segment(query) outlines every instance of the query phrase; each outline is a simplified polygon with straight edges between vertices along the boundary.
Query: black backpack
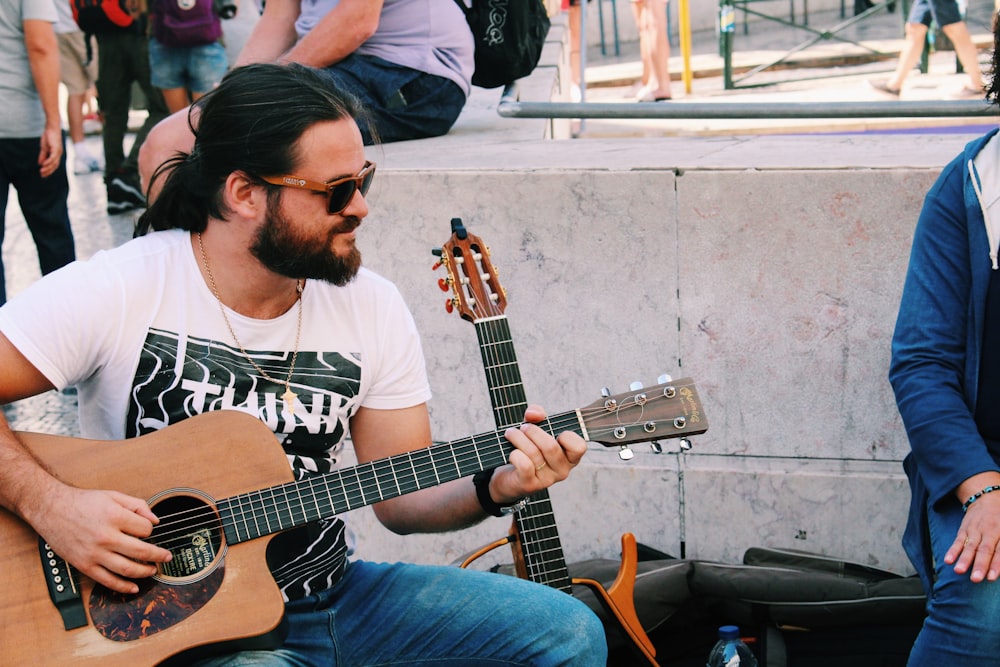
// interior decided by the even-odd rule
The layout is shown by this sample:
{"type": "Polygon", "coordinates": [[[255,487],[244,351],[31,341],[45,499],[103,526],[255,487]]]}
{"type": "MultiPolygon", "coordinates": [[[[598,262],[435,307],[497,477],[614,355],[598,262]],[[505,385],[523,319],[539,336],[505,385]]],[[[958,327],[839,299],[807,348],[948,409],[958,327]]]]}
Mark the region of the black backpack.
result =
{"type": "Polygon", "coordinates": [[[140,32],[142,28],[128,6],[126,0],[69,0],[71,5],[74,20],[85,35],[87,64],[92,60],[91,35],[102,34],[126,32],[140,32]]]}
{"type": "Polygon", "coordinates": [[[462,0],[455,1],[462,8],[474,37],[475,49],[475,68],[471,84],[484,88],[492,88],[503,86],[527,75],[537,66],[550,26],[550,21],[545,8],[541,0],[471,0],[471,8],[462,0]]]}

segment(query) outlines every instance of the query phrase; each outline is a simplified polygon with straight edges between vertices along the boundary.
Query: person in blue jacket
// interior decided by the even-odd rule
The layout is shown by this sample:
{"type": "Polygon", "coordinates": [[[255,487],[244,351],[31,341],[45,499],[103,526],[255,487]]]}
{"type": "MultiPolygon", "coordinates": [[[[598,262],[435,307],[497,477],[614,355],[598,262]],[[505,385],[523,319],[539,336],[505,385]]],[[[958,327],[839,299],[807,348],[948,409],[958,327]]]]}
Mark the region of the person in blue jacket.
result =
{"type": "MultiPolygon", "coordinates": [[[[912,449],[903,464],[913,493],[903,544],[928,593],[927,616],[909,657],[909,666],[996,664],[1000,656],[1000,387],[1000,263],[997,256],[1000,239],[1000,135],[994,130],[970,143],[944,170],[926,198],[917,223],[893,341],[889,376],[912,449]]],[[[986,96],[994,104],[1000,104],[999,60],[1000,24],[995,24],[992,73],[986,96]]]]}

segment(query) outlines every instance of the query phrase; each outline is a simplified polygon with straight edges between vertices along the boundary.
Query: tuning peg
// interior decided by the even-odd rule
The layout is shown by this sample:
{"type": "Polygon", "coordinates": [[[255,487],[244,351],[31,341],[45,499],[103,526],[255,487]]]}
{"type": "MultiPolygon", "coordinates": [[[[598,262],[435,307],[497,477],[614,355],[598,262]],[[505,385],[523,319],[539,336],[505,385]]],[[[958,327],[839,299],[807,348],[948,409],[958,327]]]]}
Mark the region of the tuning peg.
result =
{"type": "Polygon", "coordinates": [[[439,247],[435,247],[437,248],[432,248],[431,253],[435,256],[440,258],[443,254],[443,248],[439,247]]]}
{"type": "Polygon", "coordinates": [[[454,304],[454,299],[449,299],[448,301],[447,299],[445,306],[446,312],[450,314],[454,311],[455,303],[454,304]]]}
{"type": "Polygon", "coordinates": [[[661,374],[657,379],[657,384],[664,384],[672,381],[672,376],[669,374],[661,374]]]}
{"type": "Polygon", "coordinates": [[[439,279],[438,284],[439,287],[442,291],[447,292],[451,290],[451,280],[450,276],[446,278],[439,279]]]}
{"type": "Polygon", "coordinates": [[[606,387],[602,387],[601,392],[600,390],[601,395],[603,398],[607,398],[611,396],[612,394],[610,388],[606,387]]]}
{"type": "Polygon", "coordinates": [[[620,449],[618,454],[620,459],[624,461],[630,461],[634,456],[634,452],[626,445],[621,445],[620,449]]]}
{"type": "Polygon", "coordinates": [[[692,449],[693,445],[689,438],[684,437],[679,440],[679,446],[682,451],[689,451],[692,449]]]}
{"type": "Polygon", "coordinates": [[[453,233],[457,235],[459,239],[463,240],[467,238],[468,233],[463,224],[461,218],[457,217],[453,217],[450,222],[453,233]]]}
{"type": "Polygon", "coordinates": [[[643,384],[641,382],[637,381],[632,381],[629,386],[630,390],[635,391],[636,391],[643,388],[643,384]]]}
{"type": "Polygon", "coordinates": [[[655,441],[655,440],[650,442],[651,451],[655,454],[663,454],[663,449],[662,445],[659,441],[655,441]]]}

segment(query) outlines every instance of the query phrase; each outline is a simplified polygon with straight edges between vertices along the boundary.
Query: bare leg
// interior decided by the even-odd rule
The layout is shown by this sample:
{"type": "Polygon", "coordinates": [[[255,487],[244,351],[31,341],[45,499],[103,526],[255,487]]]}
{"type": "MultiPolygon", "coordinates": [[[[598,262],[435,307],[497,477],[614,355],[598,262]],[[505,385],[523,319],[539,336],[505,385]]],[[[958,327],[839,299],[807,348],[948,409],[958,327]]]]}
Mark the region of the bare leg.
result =
{"type": "Polygon", "coordinates": [[[905,29],[905,41],[895,72],[886,84],[893,90],[900,90],[905,80],[920,59],[928,30],[927,26],[920,23],[907,23],[905,29]]]}
{"type": "Polygon", "coordinates": [[[647,0],[646,5],[647,18],[651,26],[651,43],[650,56],[651,70],[650,81],[655,79],[657,88],[652,91],[654,97],[671,97],[671,92],[669,64],[670,53],[669,38],[667,32],[667,0],[647,0]]]}
{"type": "Polygon", "coordinates": [[[648,42],[645,38],[643,20],[644,4],[644,0],[632,0],[630,3],[639,36],[640,54],[640,60],[642,64],[641,84],[644,86],[648,84],[651,72],[649,47],[648,42]]]}
{"type": "Polygon", "coordinates": [[[581,45],[580,41],[581,23],[581,7],[578,5],[571,5],[568,10],[569,24],[570,54],[570,59],[572,82],[578,86],[580,83],[580,49],[581,45]]]}
{"type": "Polygon", "coordinates": [[[644,85],[637,95],[640,100],[662,99],[671,97],[669,65],[669,45],[666,22],[667,0],[640,0],[632,3],[634,10],[638,9],[638,23],[640,38],[640,47],[643,65],[643,77],[644,85]]]}
{"type": "Polygon", "coordinates": [[[83,124],[84,110],[83,110],[86,99],[86,94],[70,94],[67,98],[66,112],[69,129],[69,135],[71,140],[74,144],[78,144],[84,140],[84,131],[83,124]]]}
{"type": "Polygon", "coordinates": [[[170,114],[185,108],[189,105],[188,91],[184,88],[175,88],[173,89],[160,89],[170,114]]]}
{"type": "Polygon", "coordinates": [[[969,86],[975,90],[983,90],[983,81],[978,58],[978,51],[967,28],[967,24],[963,21],[943,26],[942,30],[952,43],[957,57],[963,68],[969,77],[969,86]]]}

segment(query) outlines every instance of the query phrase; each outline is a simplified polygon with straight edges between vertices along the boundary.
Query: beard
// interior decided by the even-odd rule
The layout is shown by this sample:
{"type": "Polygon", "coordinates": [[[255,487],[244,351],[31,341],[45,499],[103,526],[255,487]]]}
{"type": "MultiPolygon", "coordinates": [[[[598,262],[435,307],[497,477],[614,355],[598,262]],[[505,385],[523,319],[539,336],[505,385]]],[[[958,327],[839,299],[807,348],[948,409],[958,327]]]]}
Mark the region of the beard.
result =
{"type": "Polygon", "coordinates": [[[318,241],[314,238],[306,238],[295,232],[293,224],[280,212],[280,197],[269,197],[264,224],[260,228],[250,249],[253,255],[269,269],[283,276],[295,279],[318,279],[340,286],[348,284],[356,275],[361,265],[361,252],[353,245],[347,256],[339,256],[330,249],[336,235],[352,231],[360,225],[361,221],[358,217],[344,217],[342,223],[328,231],[325,239],[318,241]]]}

